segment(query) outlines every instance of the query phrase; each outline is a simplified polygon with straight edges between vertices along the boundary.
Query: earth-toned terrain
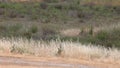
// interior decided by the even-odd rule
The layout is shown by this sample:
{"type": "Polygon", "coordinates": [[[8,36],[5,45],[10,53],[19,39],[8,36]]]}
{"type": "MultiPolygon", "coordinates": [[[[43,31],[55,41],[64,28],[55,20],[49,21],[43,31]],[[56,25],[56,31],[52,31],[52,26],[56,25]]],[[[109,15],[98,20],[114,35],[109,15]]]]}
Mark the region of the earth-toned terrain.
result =
{"type": "Polygon", "coordinates": [[[115,63],[109,62],[105,63],[107,62],[99,62],[95,60],[91,61],[93,60],[89,60],[79,59],[80,60],[76,59],[67,58],[55,57],[50,57],[44,58],[46,57],[39,57],[31,56],[27,55],[29,56],[21,55],[9,54],[5,54],[1,53],[0,56],[0,68],[120,68],[120,65],[115,63]]]}

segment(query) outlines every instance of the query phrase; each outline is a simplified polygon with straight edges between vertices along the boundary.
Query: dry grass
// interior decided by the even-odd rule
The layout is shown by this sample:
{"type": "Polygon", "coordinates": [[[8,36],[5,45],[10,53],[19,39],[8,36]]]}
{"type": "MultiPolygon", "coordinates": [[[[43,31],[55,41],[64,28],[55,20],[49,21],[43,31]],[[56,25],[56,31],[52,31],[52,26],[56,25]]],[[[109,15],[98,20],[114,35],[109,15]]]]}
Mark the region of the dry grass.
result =
{"type": "Polygon", "coordinates": [[[98,46],[94,46],[90,44],[85,45],[78,42],[73,42],[67,41],[63,42],[59,41],[58,40],[54,41],[45,42],[41,40],[41,41],[29,40],[20,38],[18,39],[0,39],[0,51],[5,52],[10,52],[14,53],[27,54],[39,56],[53,57],[58,56],[66,57],[75,58],[80,58],[95,59],[108,59],[108,60],[110,59],[118,61],[120,60],[120,50],[114,48],[112,49],[107,49],[103,47],[98,46]],[[61,49],[61,53],[60,51],[61,49]]]}

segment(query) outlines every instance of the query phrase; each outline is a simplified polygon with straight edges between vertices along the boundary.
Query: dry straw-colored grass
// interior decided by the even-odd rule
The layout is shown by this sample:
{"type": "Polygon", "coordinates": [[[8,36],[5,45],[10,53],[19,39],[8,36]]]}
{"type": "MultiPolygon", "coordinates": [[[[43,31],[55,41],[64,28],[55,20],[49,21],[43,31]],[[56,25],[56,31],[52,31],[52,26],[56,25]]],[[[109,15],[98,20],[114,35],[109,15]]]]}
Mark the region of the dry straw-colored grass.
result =
{"type": "Polygon", "coordinates": [[[41,40],[42,41],[37,41],[30,39],[32,40],[22,39],[24,38],[20,38],[18,39],[0,39],[0,51],[7,52],[17,53],[24,54],[28,54],[32,55],[46,57],[44,56],[49,57],[47,56],[52,57],[60,56],[63,57],[78,58],[96,59],[110,59],[118,61],[120,61],[120,50],[114,48],[108,49],[103,47],[97,46],[96,46],[89,44],[85,45],[78,42],[74,42],[66,41],[62,42],[58,40],[54,41],[45,42],[41,40]]]}

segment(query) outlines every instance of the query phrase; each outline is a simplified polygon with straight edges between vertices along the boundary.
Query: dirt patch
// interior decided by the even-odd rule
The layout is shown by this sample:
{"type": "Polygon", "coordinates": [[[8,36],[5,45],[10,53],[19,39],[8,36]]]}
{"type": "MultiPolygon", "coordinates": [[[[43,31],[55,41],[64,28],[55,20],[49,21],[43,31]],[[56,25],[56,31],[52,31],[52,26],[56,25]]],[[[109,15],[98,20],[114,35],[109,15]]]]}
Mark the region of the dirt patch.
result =
{"type": "Polygon", "coordinates": [[[74,36],[78,36],[81,31],[80,29],[65,29],[67,30],[63,30],[59,33],[61,33],[61,35],[72,37],[74,36]]]}
{"type": "Polygon", "coordinates": [[[31,56],[27,55],[29,56],[22,55],[6,54],[3,53],[3,55],[1,52],[0,57],[0,68],[22,68],[20,67],[25,68],[120,68],[120,64],[112,62],[106,62],[108,63],[104,62],[98,62],[97,60],[77,59],[68,58],[54,57],[45,57],[47,58],[43,57],[39,57],[31,56]]]}

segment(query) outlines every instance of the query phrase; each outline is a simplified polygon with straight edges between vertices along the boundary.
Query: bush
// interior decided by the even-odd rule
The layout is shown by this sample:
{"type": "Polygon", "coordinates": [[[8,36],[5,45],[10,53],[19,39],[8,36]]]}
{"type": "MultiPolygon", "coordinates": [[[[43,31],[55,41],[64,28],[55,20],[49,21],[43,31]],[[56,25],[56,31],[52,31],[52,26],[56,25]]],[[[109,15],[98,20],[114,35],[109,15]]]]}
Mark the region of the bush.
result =
{"type": "Polygon", "coordinates": [[[7,30],[7,27],[3,25],[0,25],[0,32],[3,32],[7,30]]]}
{"type": "Polygon", "coordinates": [[[106,47],[120,47],[120,30],[118,29],[112,29],[114,30],[106,31],[102,31],[98,33],[95,37],[96,40],[95,43],[98,44],[102,45],[106,47]]]}
{"type": "Polygon", "coordinates": [[[56,30],[56,28],[52,26],[48,25],[43,25],[41,29],[42,33],[41,37],[42,37],[43,40],[48,40],[53,38],[53,40],[58,33],[56,30]]]}
{"type": "Polygon", "coordinates": [[[23,25],[19,24],[15,24],[13,25],[1,25],[0,28],[1,33],[0,31],[0,37],[24,37],[29,39],[33,37],[32,36],[38,32],[38,30],[37,26],[32,26],[29,28],[23,28],[23,25]]]}
{"type": "Polygon", "coordinates": [[[2,37],[10,37],[15,36],[13,37],[18,36],[20,35],[20,31],[22,27],[23,26],[19,24],[15,24],[13,25],[1,25],[0,28],[0,32],[1,30],[0,35],[2,37]]]}
{"type": "Polygon", "coordinates": [[[28,39],[32,38],[32,33],[28,31],[24,31],[26,32],[23,32],[22,37],[24,37],[28,39]]]}
{"type": "Polygon", "coordinates": [[[37,26],[31,26],[30,30],[28,30],[32,33],[37,33],[38,31],[38,30],[37,26]]]}
{"type": "Polygon", "coordinates": [[[42,9],[46,9],[48,6],[45,2],[42,2],[41,4],[40,2],[40,6],[42,9]]]}

